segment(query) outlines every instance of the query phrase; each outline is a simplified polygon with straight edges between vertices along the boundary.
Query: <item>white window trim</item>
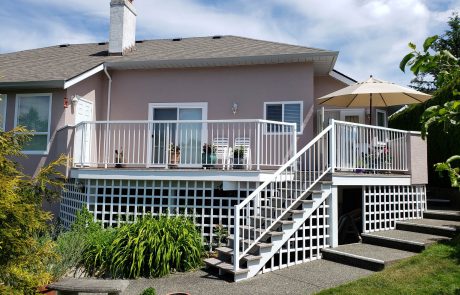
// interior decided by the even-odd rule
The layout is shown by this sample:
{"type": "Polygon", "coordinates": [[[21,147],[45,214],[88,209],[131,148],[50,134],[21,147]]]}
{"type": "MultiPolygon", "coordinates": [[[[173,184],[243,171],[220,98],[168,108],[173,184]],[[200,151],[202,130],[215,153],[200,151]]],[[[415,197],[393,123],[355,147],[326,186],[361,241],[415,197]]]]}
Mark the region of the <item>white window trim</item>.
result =
{"type": "MultiPolygon", "coordinates": [[[[46,132],[47,138],[47,146],[45,151],[29,151],[25,150],[21,151],[25,154],[34,155],[48,155],[49,151],[50,143],[50,129],[51,125],[52,109],[52,93],[29,93],[25,94],[16,94],[15,103],[15,108],[14,127],[18,126],[17,122],[18,118],[19,108],[19,98],[22,97],[44,96],[49,96],[48,126],[48,132],[46,132]]],[[[46,133],[44,132],[37,132],[33,134],[43,135],[46,133]]]]}
{"type": "Polygon", "coordinates": [[[382,113],[384,116],[384,126],[380,126],[383,127],[388,127],[388,125],[387,112],[385,110],[377,109],[375,111],[375,122],[377,126],[378,120],[378,113],[382,113]]]}
{"type": "Polygon", "coordinates": [[[148,105],[149,109],[148,113],[148,117],[150,121],[153,121],[153,109],[156,108],[200,108],[203,110],[202,113],[202,120],[207,120],[208,107],[208,103],[206,102],[187,103],[183,103],[177,102],[179,103],[149,103],[148,105]]]}
{"type": "MultiPolygon", "coordinates": [[[[270,105],[279,104],[283,105],[282,114],[282,122],[284,122],[284,105],[287,104],[300,104],[300,131],[295,130],[297,135],[302,135],[303,133],[304,126],[303,125],[303,119],[304,121],[303,114],[303,101],[270,101],[268,102],[264,102],[264,118],[266,121],[266,117],[267,105],[270,105]]],[[[264,131],[267,133],[273,134],[286,133],[284,132],[272,132],[264,131]]]]}
{"type": "Polygon", "coordinates": [[[8,105],[8,95],[6,94],[0,94],[1,97],[2,95],[5,100],[4,101],[4,107],[5,105],[2,115],[1,113],[3,120],[3,126],[0,126],[4,132],[6,129],[6,117],[8,105]]]}
{"type": "Polygon", "coordinates": [[[341,121],[345,121],[345,117],[348,116],[358,116],[359,118],[360,124],[364,124],[365,122],[365,110],[363,109],[341,109],[340,112],[340,119],[341,121]]]}

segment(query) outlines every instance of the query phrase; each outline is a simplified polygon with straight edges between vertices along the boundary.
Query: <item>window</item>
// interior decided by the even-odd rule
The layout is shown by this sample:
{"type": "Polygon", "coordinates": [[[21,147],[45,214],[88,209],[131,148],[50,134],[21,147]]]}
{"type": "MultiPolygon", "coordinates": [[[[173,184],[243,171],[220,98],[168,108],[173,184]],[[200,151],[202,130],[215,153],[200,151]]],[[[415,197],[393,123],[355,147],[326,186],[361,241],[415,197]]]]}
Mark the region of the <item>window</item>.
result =
{"type": "Polygon", "coordinates": [[[286,122],[287,123],[295,123],[297,127],[296,130],[298,133],[302,133],[302,102],[300,101],[298,102],[275,102],[265,103],[265,118],[266,120],[286,122]]]}
{"type": "Polygon", "coordinates": [[[0,130],[5,130],[6,126],[6,114],[7,100],[7,96],[4,94],[0,94],[0,130]]]}
{"type": "Polygon", "coordinates": [[[32,131],[33,131],[33,138],[28,142],[24,148],[24,151],[31,154],[42,154],[47,152],[48,148],[50,128],[51,102],[51,94],[21,94],[16,96],[16,111],[15,126],[23,126],[32,131]]]}
{"type": "Polygon", "coordinates": [[[383,110],[378,110],[377,108],[376,113],[376,125],[379,126],[383,127],[387,127],[387,125],[386,112],[383,110]]]}

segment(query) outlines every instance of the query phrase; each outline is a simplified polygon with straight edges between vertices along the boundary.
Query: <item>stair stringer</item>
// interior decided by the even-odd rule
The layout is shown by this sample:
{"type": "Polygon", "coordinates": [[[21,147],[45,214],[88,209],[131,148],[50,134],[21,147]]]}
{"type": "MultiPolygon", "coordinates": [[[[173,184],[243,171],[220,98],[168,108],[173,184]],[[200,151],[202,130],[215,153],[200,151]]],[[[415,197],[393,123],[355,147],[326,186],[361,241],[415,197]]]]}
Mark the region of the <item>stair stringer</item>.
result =
{"type": "Polygon", "coordinates": [[[260,260],[253,264],[249,263],[247,266],[248,272],[234,277],[235,282],[247,279],[253,277],[259,273],[264,266],[281,248],[296,232],[332,193],[331,186],[322,184],[321,187],[321,193],[313,193],[312,198],[314,202],[307,205],[303,204],[303,214],[293,214],[292,216],[293,224],[286,225],[282,225],[282,229],[283,235],[277,236],[271,238],[271,247],[260,249],[259,252],[260,260]]]}

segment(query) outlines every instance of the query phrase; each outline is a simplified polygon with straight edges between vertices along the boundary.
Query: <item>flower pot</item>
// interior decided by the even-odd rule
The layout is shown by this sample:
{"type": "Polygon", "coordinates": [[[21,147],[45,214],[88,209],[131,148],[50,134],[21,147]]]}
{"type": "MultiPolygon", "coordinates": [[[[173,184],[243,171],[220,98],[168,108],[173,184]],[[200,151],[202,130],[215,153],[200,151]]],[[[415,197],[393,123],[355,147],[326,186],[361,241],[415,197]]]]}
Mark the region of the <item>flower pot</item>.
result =
{"type": "Polygon", "coordinates": [[[233,160],[233,168],[236,169],[242,169],[244,168],[245,160],[244,158],[236,157],[234,157],[233,160]]]}
{"type": "Polygon", "coordinates": [[[217,162],[217,156],[214,154],[208,154],[202,153],[202,161],[203,167],[213,167],[217,162]]]}
{"type": "Polygon", "coordinates": [[[169,164],[172,165],[178,165],[180,162],[180,152],[171,152],[170,155],[169,164]]]}

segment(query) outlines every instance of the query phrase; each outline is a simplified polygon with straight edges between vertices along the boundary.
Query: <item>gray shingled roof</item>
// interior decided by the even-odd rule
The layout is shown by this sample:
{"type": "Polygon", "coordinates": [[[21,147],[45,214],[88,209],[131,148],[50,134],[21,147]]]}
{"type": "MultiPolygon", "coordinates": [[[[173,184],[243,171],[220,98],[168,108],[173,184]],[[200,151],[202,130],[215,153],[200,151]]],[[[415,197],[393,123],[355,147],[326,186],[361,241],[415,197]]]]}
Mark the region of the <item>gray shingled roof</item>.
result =
{"type": "Polygon", "coordinates": [[[66,81],[105,62],[112,64],[127,62],[170,61],[183,60],[217,59],[293,55],[320,55],[337,56],[337,52],[320,49],[271,42],[233,36],[224,36],[218,40],[211,37],[185,38],[177,42],[170,39],[145,41],[136,44],[136,50],[129,53],[124,56],[108,56],[107,52],[108,48],[108,43],[78,44],[72,44],[67,47],[55,46],[17,52],[0,55],[0,85],[12,82],[47,81],[66,81]]]}

